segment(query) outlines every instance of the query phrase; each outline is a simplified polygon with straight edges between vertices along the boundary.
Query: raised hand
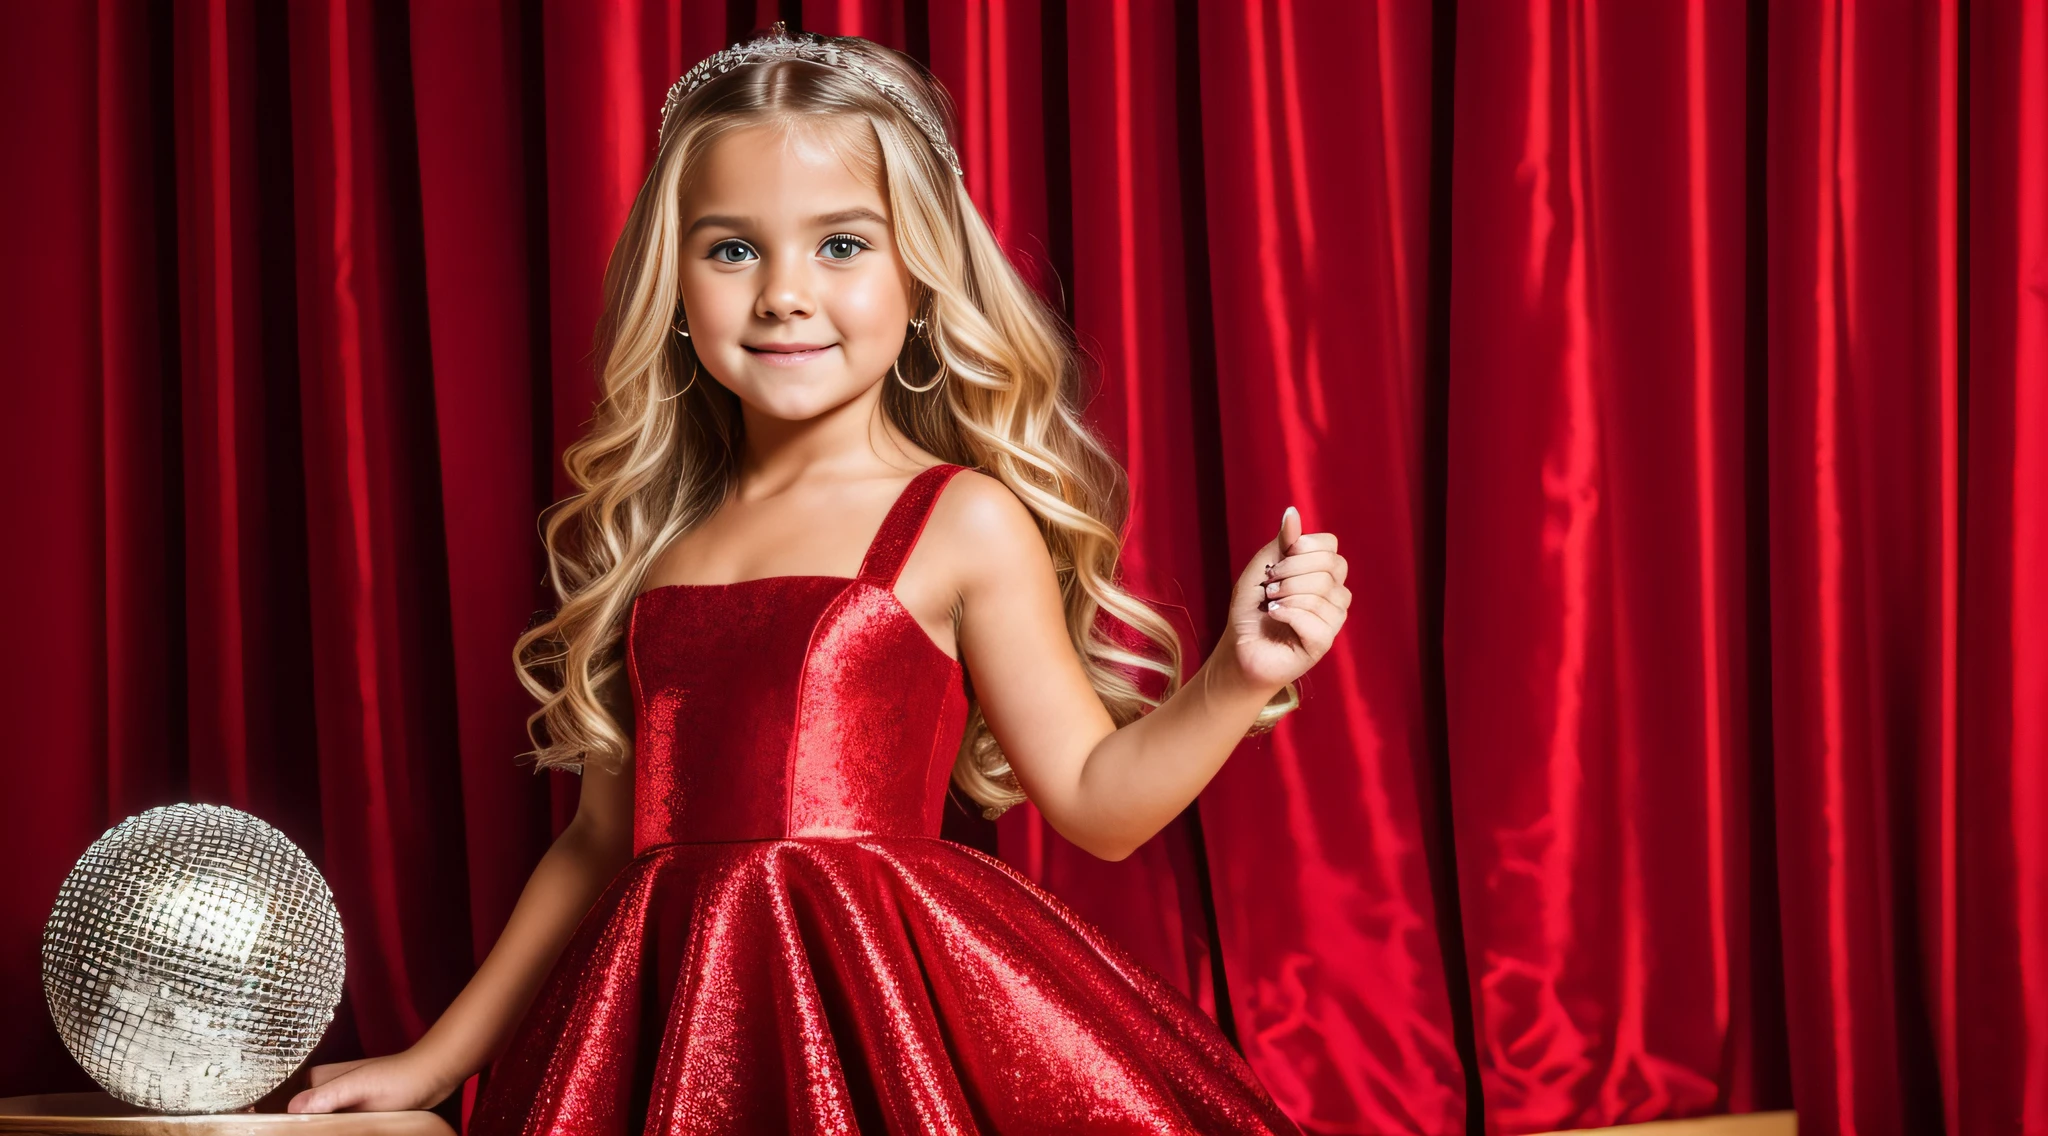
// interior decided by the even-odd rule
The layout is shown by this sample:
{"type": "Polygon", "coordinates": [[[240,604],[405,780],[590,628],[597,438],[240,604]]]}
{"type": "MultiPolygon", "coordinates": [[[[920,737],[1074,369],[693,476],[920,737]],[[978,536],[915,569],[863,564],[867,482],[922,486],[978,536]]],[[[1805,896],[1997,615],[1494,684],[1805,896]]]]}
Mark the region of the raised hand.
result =
{"type": "Polygon", "coordinates": [[[1229,634],[1238,668],[1247,680],[1259,686],[1281,687],[1308,671],[1329,649],[1347,614],[1352,594],[1344,585],[1348,562],[1337,551],[1337,536],[1328,532],[1303,534],[1299,512],[1290,505],[1284,513],[1278,534],[1254,555],[1235,583],[1229,607],[1229,634]]]}
{"type": "Polygon", "coordinates": [[[392,1055],[317,1065],[309,1072],[310,1087],[292,1097],[285,1111],[292,1113],[311,1113],[345,1111],[399,1111],[429,1108],[446,1098],[456,1087],[448,1084],[418,1055],[409,1050],[392,1055]]]}

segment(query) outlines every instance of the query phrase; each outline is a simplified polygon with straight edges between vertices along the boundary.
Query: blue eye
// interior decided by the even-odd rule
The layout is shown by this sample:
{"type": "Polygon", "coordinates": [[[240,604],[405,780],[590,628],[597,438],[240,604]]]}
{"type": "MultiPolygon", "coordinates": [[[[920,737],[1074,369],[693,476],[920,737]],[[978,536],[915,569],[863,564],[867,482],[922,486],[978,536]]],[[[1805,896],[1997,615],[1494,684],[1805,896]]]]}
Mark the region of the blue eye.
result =
{"type": "MultiPolygon", "coordinates": [[[[857,236],[850,234],[838,234],[826,239],[823,246],[828,249],[843,245],[852,246],[855,250],[871,248],[869,244],[857,236]]],[[[841,260],[851,260],[854,256],[855,252],[849,252],[844,256],[833,256],[828,253],[828,259],[841,260]]]]}
{"type": "Polygon", "coordinates": [[[710,251],[712,258],[717,259],[722,263],[735,264],[744,262],[744,260],[737,260],[727,259],[723,254],[726,249],[736,249],[751,252],[743,243],[735,240],[726,240],[714,245],[710,251]]]}

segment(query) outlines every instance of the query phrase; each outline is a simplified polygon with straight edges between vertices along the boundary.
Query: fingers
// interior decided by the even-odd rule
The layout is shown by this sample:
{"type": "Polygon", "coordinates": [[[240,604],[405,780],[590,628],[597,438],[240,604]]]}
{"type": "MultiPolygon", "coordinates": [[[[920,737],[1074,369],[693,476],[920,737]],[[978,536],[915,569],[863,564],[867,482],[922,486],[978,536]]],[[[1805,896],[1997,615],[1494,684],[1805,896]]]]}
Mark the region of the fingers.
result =
{"type": "MultiPolygon", "coordinates": [[[[1280,558],[1266,575],[1268,579],[1277,580],[1312,572],[1327,572],[1335,583],[1342,584],[1348,571],[1348,561],[1333,548],[1299,552],[1280,558]]],[[[1309,534],[1301,537],[1296,546],[1307,542],[1314,536],[1325,536],[1329,534],[1309,534]]],[[[1334,536],[1329,541],[1334,546],[1334,536]]]]}
{"type": "Polygon", "coordinates": [[[321,1090],[307,1089],[294,1096],[288,1103],[286,1109],[287,1113],[321,1113],[333,1111],[333,1105],[328,1101],[332,1094],[321,1090]]]}
{"type": "Polygon", "coordinates": [[[1264,587],[1264,594],[1269,599],[1298,594],[1320,594],[1344,606],[1348,606],[1350,599],[1350,591],[1335,579],[1330,571],[1316,570],[1288,576],[1268,582],[1264,587]]]}
{"type": "Polygon", "coordinates": [[[349,1078],[339,1076],[372,1059],[361,1060],[321,1067],[330,1071],[324,1083],[304,1090],[292,1097],[285,1110],[291,1113],[322,1113],[338,1111],[361,1103],[365,1086],[363,1077],[349,1078]]]}
{"type": "Polygon", "coordinates": [[[1286,625],[1312,654],[1318,657],[1329,649],[1334,640],[1336,629],[1319,610],[1304,605],[1304,601],[1313,598],[1297,596],[1277,601],[1265,611],[1266,615],[1286,625]]]}
{"type": "Polygon", "coordinates": [[[1241,579],[1255,579],[1261,583],[1299,572],[1320,569],[1330,571],[1338,584],[1343,582],[1345,566],[1342,558],[1327,559],[1335,554],[1338,546],[1337,537],[1331,533],[1303,533],[1299,511],[1292,505],[1284,511],[1279,532],[1246,567],[1241,579]]]}
{"type": "Polygon", "coordinates": [[[1300,593],[1273,600],[1268,610],[1279,609],[1307,610],[1315,614],[1333,629],[1342,624],[1346,614],[1345,607],[1325,596],[1317,593],[1300,593]]]}
{"type": "Polygon", "coordinates": [[[322,1064],[314,1067],[310,1070],[307,1083],[311,1087],[318,1087],[355,1068],[368,1062],[372,1058],[362,1058],[348,1061],[322,1064]]]}
{"type": "Polygon", "coordinates": [[[1302,527],[1299,512],[1294,506],[1290,505],[1284,510],[1276,545],[1283,555],[1295,551],[1295,545],[1301,536],[1302,527]]]}

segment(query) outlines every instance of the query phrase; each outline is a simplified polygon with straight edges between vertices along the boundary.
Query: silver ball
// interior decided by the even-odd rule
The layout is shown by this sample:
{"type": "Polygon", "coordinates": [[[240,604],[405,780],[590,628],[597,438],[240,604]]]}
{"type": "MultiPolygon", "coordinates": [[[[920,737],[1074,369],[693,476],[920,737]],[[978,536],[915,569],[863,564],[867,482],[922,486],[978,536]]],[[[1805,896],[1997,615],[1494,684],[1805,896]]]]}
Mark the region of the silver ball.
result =
{"type": "Polygon", "coordinates": [[[342,929],[331,891],[306,855],[278,830],[246,812],[222,806],[178,804],[148,810],[111,828],[87,849],[61,886],[41,940],[43,988],[56,1029],[74,1058],[108,1093],[133,1105],[174,1113],[231,1112],[250,1106],[284,1082],[311,1052],[331,1022],[342,992],[346,964],[342,929]]]}

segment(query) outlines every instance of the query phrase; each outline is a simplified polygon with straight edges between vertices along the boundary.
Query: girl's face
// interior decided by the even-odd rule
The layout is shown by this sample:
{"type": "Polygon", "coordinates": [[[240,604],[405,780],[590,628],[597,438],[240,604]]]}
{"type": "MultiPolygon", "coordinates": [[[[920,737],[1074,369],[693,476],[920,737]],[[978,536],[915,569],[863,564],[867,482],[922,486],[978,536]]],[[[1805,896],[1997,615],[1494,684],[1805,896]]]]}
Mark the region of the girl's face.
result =
{"type": "Polygon", "coordinates": [[[843,137],[829,129],[796,132],[761,125],[730,133],[715,141],[693,184],[684,190],[681,285],[685,326],[704,369],[752,408],[784,420],[809,419],[869,391],[887,373],[906,342],[914,281],[893,247],[891,221],[881,189],[856,173],[842,156],[843,137]]]}

